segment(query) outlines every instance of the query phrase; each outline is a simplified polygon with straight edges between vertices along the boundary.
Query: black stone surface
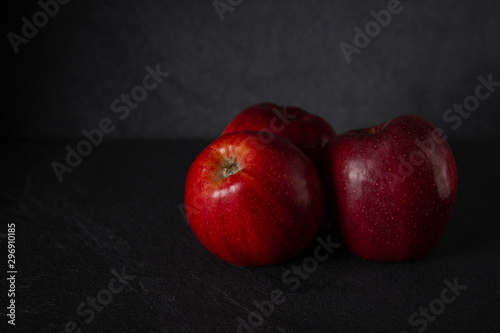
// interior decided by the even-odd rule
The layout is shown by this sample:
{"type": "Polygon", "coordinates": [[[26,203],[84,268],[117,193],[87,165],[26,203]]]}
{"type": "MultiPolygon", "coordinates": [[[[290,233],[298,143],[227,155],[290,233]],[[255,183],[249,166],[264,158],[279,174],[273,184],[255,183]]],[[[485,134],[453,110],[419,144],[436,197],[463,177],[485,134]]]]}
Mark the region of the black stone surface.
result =
{"type": "MultiPolygon", "coordinates": [[[[499,276],[500,252],[498,213],[498,166],[495,159],[500,147],[498,143],[463,141],[451,142],[459,168],[459,190],[456,210],[445,236],[433,252],[420,260],[409,263],[374,263],[357,258],[342,245],[305,278],[292,282],[281,279],[285,273],[312,255],[317,241],[299,256],[283,264],[266,267],[243,268],[230,265],[212,256],[195,238],[178,207],[183,201],[184,180],[190,163],[209,141],[106,141],[85,158],[81,165],[59,183],[51,168],[52,159],[62,159],[61,151],[65,145],[76,143],[62,140],[41,142],[27,141],[2,142],[0,146],[2,159],[0,169],[1,253],[6,262],[7,223],[16,223],[17,268],[16,293],[16,325],[14,330],[6,322],[6,280],[2,277],[1,331],[30,332],[62,332],[74,322],[82,332],[235,332],[238,328],[238,316],[247,320],[250,313],[257,311],[254,301],[261,302],[270,299],[272,290],[281,289],[285,298],[254,331],[293,332],[385,332],[417,331],[409,322],[411,314],[440,296],[447,280],[468,286],[430,322],[424,332],[498,332],[500,328],[499,276]],[[98,296],[105,304],[92,316],[86,303],[77,309],[87,298],[98,296]],[[107,292],[115,271],[128,275],[123,291],[117,282],[110,286],[118,293],[107,292]]],[[[319,235],[326,241],[331,230],[326,223],[319,235]]],[[[6,265],[2,264],[2,276],[6,275],[6,265]]]]}

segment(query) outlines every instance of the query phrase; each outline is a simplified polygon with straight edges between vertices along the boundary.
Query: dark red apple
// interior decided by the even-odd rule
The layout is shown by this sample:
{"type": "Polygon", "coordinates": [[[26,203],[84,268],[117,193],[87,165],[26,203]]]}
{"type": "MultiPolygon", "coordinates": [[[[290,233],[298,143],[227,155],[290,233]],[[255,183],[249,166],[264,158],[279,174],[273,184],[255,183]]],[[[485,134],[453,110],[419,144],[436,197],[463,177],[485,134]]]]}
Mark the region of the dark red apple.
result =
{"type": "Polygon", "coordinates": [[[445,232],[454,208],[457,191],[457,169],[453,154],[440,130],[427,120],[416,116],[408,115],[395,118],[375,127],[350,131],[335,137],[325,149],[324,177],[326,184],[332,218],[336,224],[344,243],[357,255],[368,260],[381,261],[408,261],[421,257],[433,249],[445,232]]]}
{"type": "Polygon", "coordinates": [[[298,254],[315,238],[324,217],[325,196],[323,186],[318,172],[310,160],[297,147],[280,137],[270,134],[272,140],[262,141],[258,132],[245,131],[222,135],[201,152],[192,164],[188,173],[185,188],[185,208],[189,224],[199,241],[216,256],[228,262],[239,265],[264,265],[282,262],[298,254]]]}
{"type": "Polygon", "coordinates": [[[302,150],[313,162],[317,166],[321,165],[322,155],[322,149],[336,134],[334,129],[327,121],[320,117],[309,113],[297,107],[278,106],[272,103],[262,103],[250,107],[244,110],[233,119],[224,130],[222,134],[248,130],[274,133],[290,141],[302,150]]]}

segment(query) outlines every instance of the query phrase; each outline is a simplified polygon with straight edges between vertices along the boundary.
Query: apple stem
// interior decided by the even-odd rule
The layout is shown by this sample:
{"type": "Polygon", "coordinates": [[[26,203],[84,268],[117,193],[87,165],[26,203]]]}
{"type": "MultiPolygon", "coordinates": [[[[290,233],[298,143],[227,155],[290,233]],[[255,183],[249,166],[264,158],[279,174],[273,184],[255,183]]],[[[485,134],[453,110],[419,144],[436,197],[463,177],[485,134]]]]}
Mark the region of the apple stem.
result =
{"type": "Polygon", "coordinates": [[[237,163],[237,162],[230,163],[233,157],[230,157],[224,164],[224,169],[223,174],[224,178],[228,178],[227,177],[234,174],[239,171],[239,169],[237,163]]]}

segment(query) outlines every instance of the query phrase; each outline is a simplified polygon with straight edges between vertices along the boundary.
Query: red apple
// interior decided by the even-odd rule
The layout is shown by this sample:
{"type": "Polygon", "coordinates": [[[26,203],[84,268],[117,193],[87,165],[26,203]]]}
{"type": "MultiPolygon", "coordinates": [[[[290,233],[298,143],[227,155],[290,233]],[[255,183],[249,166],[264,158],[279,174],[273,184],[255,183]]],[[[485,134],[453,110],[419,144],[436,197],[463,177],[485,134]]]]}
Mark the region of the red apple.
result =
{"type": "Polygon", "coordinates": [[[271,140],[262,141],[258,132],[245,131],[223,135],[210,144],[193,162],[188,173],[185,188],[185,208],[190,227],[201,243],[216,256],[228,262],[239,265],[264,265],[282,262],[298,254],[315,238],[324,216],[325,199],[323,186],[318,172],[310,160],[297,147],[280,137],[270,134],[271,140]]]}
{"type": "Polygon", "coordinates": [[[428,121],[417,116],[408,115],[395,118],[375,127],[350,131],[335,137],[325,149],[324,174],[332,217],[344,242],[354,253],[363,258],[376,261],[408,261],[421,257],[432,250],[445,232],[453,211],[457,192],[457,170],[453,154],[440,130],[428,121]]]}
{"type": "Polygon", "coordinates": [[[330,140],[336,134],[334,129],[327,121],[320,117],[309,113],[297,107],[278,106],[272,103],[264,103],[252,106],[239,113],[228,125],[224,130],[222,134],[247,130],[273,133],[285,138],[301,149],[313,162],[317,166],[321,165],[322,155],[322,150],[330,140]]]}

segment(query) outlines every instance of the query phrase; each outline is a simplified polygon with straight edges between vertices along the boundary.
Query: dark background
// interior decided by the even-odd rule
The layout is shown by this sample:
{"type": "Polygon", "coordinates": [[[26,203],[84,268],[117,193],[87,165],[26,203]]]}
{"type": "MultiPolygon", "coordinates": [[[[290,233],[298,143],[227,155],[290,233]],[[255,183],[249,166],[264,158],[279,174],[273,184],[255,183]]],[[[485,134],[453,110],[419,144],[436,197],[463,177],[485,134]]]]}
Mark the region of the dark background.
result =
{"type": "MultiPolygon", "coordinates": [[[[3,38],[6,76],[6,121],[2,121],[2,137],[80,137],[82,129],[93,129],[103,117],[117,117],[110,109],[111,102],[142,82],[148,65],[154,68],[156,64],[171,75],[118,126],[112,137],[179,138],[215,138],[235,114],[249,105],[265,101],[302,107],[327,119],[340,132],[353,128],[372,125],[401,114],[412,113],[424,116],[446,131],[451,138],[499,138],[499,132],[499,96],[488,99],[458,132],[450,131],[450,124],[443,121],[444,111],[474,92],[478,75],[487,76],[490,72],[499,81],[500,41],[499,1],[402,1],[402,13],[392,16],[391,23],[347,64],[339,46],[342,41],[353,45],[354,26],[362,27],[373,18],[369,11],[387,9],[387,1],[272,1],[244,1],[231,12],[226,11],[222,23],[210,1],[72,1],[61,7],[58,14],[15,54],[7,39],[3,38]]],[[[21,31],[23,16],[30,17],[40,8],[35,1],[10,4],[2,14],[6,16],[4,34],[21,31]]]]}
{"type": "MultiPolygon", "coordinates": [[[[41,9],[36,1],[15,1],[2,9],[2,74],[1,149],[0,244],[6,257],[5,235],[8,223],[16,222],[18,276],[16,332],[63,332],[65,324],[73,319],[84,332],[236,331],[238,320],[256,309],[252,302],[265,300],[276,287],[284,291],[287,299],[257,328],[261,331],[365,332],[416,331],[407,321],[410,315],[439,296],[446,280],[457,280],[469,287],[428,326],[426,332],[498,332],[500,327],[497,317],[500,307],[498,286],[500,250],[496,207],[499,178],[495,158],[499,149],[500,92],[496,91],[456,129],[442,119],[446,110],[474,93],[480,75],[500,82],[500,1],[402,1],[403,10],[348,64],[338,45],[343,41],[352,45],[356,26],[362,28],[372,17],[369,11],[386,9],[388,1],[244,1],[220,20],[211,1],[70,1],[15,54],[6,35],[10,32],[20,34],[23,15],[32,22],[33,14],[41,9]],[[448,230],[438,247],[422,260],[401,264],[372,263],[359,259],[342,246],[294,291],[281,281],[282,273],[312,254],[316,243],[295,259],[273,267],[239,268],[212,257],[197,241],[179,211],[187,168],[199,152],[216,137],[236,113],[251,104],[264,101],[299,106],[328,120],[338,132],[377,124],[398,115],[411,113],[426,117],[446,132],[459,168],[459,193],[455,213],[448,230]],[[97,128],[101,119],[109,117],[117,128],[60,183],[51,168],[52,161],[64,162],[66,145],[73,147],[83,138],[82,130],[97,128]],[[170,75],[123,121],[111,110],[110,103],[142,82],[146,66],[157,67],[170,75]],[[76,312],[78,305],[108,286],[113,271],[123,269],[136,278],[87,324],[76,312]]],[[[331,231],[327,222],[319,235],[326,237],[331,231]]],[[[3,315],[0,327],[12,331],[3,315]]],[[[1,309],[8,303],[2,286],[1,309]]]]}

